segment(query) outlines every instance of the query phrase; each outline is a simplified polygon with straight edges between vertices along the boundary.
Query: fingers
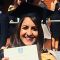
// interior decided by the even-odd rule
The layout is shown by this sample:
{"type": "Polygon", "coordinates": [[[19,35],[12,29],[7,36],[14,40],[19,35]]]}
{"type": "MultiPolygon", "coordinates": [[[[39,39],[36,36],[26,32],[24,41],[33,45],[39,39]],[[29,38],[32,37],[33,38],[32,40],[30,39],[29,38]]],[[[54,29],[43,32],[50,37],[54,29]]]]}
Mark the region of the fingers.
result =
{"type": "Polygon", "coordinates": [[[4,57],[4,58],[1,59],[3,60],[9,60],[9,58],[8,57],[4,57]]]}

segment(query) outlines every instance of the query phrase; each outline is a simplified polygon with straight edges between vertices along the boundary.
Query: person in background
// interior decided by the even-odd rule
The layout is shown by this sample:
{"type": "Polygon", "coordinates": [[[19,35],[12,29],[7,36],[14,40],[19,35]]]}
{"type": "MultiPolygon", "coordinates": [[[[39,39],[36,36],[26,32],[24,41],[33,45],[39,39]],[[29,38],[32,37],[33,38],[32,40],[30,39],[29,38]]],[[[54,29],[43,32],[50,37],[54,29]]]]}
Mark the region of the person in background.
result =
{"type": "Polygon", "coordinates": [[[9,21],[8,14],[7,13],[7,9],[6,4],[7,6],[11,3],[6,0],[4,3],[4,0],[0,0],[0,49],[2,45],[3,46],[5,42],[5,38],[7,37],[8,33],[9,21]],[[7,5],[7,3],[8,3],[8,4],[7,5]]]}
{"type": "Polygon", "coordinates": [[[44,0],[36,0],[35,2],[34,0],[34,5],[40,6],[41,7],[47,9],[47,6],[44,2],[44,0]]]}
{"type": "Polygon", "coordinates": [[[60,21],[58,23],[58,20],[60,20],[60,3],[59,1],[58,3],[56,3],[54,14],[51,14],[53,15],[49,18],[54,21],[52,23],[51,26],[52,38],[52,49],[59,50],[60,49],[59,46],[60,34],[60,21]],[[55,20],[57,21],[55,23],[54,19],[55,20]]]}

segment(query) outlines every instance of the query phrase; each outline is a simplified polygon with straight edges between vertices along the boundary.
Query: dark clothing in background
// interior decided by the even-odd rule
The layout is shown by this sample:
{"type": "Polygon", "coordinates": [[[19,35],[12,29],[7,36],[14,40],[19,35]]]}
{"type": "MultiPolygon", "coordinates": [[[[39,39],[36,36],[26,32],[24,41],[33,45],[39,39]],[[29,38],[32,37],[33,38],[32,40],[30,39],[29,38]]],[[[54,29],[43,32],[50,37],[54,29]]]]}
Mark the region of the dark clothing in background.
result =
{"type": "MultiPolygon", "coordinates": [[[[15,31],[16,33],[16,25],[18,24],[13,23],[9,23],[9,30],[10,35],[14,34],[15,31]]],[[[9,15],[9,22],[12,20],[14,21],[12,22],[17,22],[17,18],[13,16],[9,15]]]]}
{"type": "Polygon", "coordinates": [[[0,47],[5,44],[5,41],[6,37],[9,35],[8,31],[9,27],[8,23],[9,25],[9,19],[7,14],[5,14],[1,11],[3,13],[0,13],[0,47]]]}
{"type": "Polygon", "coordinates": [[[60,36],[60,22],[54,22],[56,23],[52,23],[52,25],[51,30],[54,38],[59,38],[60,36]]]}
{"type": "Polygon", "coordinates": [[[0,0],[0,47],[4,45],[5,45],[6,39],[9,35],[10,37],[9,28],[9,18],[7,12],[8,7],[10,4],[12,0],[0,0]]]}
{"type": "MultiPolygon", "coordinates": [[[[55,38],[59,38],[60,36],[60,22],[52,22],[51,28],[52,34],[53,32],[53,37],[55,38]]],[[[52,21],[53,20],[60,20],[60,12],[59,11],[55,11],[53,15],[50,17],[52,21]]]]}

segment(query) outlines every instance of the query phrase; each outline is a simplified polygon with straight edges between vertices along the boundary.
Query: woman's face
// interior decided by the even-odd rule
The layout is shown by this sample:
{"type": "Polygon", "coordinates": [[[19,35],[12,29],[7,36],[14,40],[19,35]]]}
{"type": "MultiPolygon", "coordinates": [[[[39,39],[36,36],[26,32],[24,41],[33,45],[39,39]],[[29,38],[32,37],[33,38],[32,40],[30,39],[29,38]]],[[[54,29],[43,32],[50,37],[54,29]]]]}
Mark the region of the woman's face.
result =
{"type": "Polygon", "coordinates": [[[21,26],[20,35],[20,37],[22,41],[25,45],[31,45],[37,40],[38,34],[38,30],[36,26],[32,20],[30,19],[32,18],[26,17],[25,18],[21,26]]]}

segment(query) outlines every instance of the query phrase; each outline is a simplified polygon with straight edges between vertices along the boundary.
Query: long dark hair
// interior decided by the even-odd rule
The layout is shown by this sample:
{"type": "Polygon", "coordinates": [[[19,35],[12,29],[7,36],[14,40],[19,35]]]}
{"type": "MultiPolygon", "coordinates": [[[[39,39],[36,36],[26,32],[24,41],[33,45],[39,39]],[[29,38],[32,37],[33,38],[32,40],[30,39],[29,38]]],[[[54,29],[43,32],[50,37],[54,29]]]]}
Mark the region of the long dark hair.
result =
{"type": "Polygon", "coordinates": [[[55,11],[57,11],[60,7],[60,2],[58,2],[57,4],[56,2],[55,11]]]}
{"type": "MultiPolygon", "coordinates": [[[[41,25],[41,18],[38,14],[34,13],[27,13],[29,14],[22,15],[20,18],[20,22],[18,23],[16,33],[14,35],[12,41],[13,39],[13,45],[16,46],[24,46],[26,44],[22,43],[22,42],[20,38],[20,30],[23,20],[24,22],[25,17],[30,17],[31,19],[36,25],[38,29],[38,40],[33,44],[38,44],[39,46],[43,46],[43,42],[44,40],[43,35],[43,31],[41,25]]],[[[28,21],[28,23],[29,23],[29,22],[28,21]]]]}

